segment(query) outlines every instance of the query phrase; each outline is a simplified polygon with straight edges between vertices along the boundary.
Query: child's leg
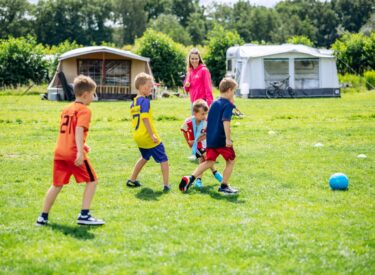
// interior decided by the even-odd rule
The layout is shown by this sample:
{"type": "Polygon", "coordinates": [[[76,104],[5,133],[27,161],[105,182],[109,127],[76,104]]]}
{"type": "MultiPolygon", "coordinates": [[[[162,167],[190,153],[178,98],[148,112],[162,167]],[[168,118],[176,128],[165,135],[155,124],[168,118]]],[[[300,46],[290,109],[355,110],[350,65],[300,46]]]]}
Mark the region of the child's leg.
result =
{"type": "Polygon", "coordinates": [[[223,178],[222,183],[224,183],[228,184],[229,179],[232,173],[234,166],[235,160],[232,160],[228,159],[227,161],[226,159],[226,164],[225,168],[223,172],[223,178]]]}
{"type": "Polygon", "coordinates": [[[168,161],[165,161],[160,163],[162,172],[163,180],[164,187],[165,186],[169,185],[169,166],[168,161]]]}
{"type": "Polygon", "coordinates": [[[49,213],[49,212],[55,201],[58,195],[62,188],[62,186],[56,186],[52,185],[47,192],[46,196],[45,197],[44,204],[42,212],[45,213],[49,213]]]}
{"type": "Polygon", "coordinates": [[[97,182],[98,181],[94,181],[86,183],[86,186],[83,194],[82,205],[82,209],[84,209],[89,210],[90,208],[91,203],[96,190],[97,182]]]}
{"type": "Polygon", "coordinates": [[[131,181],[135,181],[137,178],[144,165],[146,164],[148,160],[145,159],[141,157],[137,162],[134,168],[130,179],[131,181]]]}
{"type": "Polygon", "coordinates": [[[200,164],[192,174],[195,177],[193,178],[197,178],[200,175],[202,175],[204,171],[205,171],[213,166],[215,162],[214,161],[206,160],[206,161],[200,164]]]}

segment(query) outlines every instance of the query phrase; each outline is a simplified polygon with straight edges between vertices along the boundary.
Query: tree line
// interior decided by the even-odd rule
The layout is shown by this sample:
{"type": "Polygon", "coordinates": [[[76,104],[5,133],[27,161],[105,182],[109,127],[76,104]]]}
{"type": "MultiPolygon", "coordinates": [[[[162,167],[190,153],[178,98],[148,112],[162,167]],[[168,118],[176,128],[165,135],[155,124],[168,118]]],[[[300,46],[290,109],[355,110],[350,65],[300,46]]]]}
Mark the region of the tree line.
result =
{"type": "Polygon", "coordinates": [[[32,4],[25,0],[0,0],[0,39],[30,35],[36,37],[37,42],[46,45],[57,45],[65,41],[75,41],[79,44],[86,45],[101,44],[105,42],[114,44],[121,47],[125,44],[132,44],[149,28],[166,34],[175,41],[187,45],[204,45],[208,43],[208,35],[216,25],[222,26],[225,30],[237,32],[243,41],[266,44],[273,43],[285,43],[291,36],[306,36],[314,46],[329,48],[334,41],[346,33],[356,33],[361,31],[368,34],[374,31],[375,11],[374,0],[333,0],[324,2],[316,0],[284,0],[272,8],[251,5],[249,1],[241,0],[232,5],[216,3],[206,6],[199,5],[199,0],[48,0],[39,0],[36,4],[32,4]]]}

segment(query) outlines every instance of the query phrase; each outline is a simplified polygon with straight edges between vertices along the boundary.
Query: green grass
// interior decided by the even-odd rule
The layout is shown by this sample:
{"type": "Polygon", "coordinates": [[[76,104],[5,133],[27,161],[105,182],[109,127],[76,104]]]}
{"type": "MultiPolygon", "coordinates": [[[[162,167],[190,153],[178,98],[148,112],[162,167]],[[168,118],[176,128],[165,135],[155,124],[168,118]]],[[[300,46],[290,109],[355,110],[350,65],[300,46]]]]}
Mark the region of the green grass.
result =
{"type": "MultiPolygon", "coordinates": [[[[38,228],[33,226],[42,206],[44,195],[51,182],[53,151],[58,129],[59,112],[66,103],[41,101],[37,95],[13,96],[5,92],[0,98],[0,273],[78,273],[202,273],[219,274],[246,273],[342,273],[375,274],[375,93],[344,94],[340,99],[252,100],[237,99],[237,105],[247,116],[243,119],[233,119],[232,130],[237,160],[231,183],[241,191],[239,197],[226,197],[217,193],[217,184],[212,176],[206,173],[203,179],[205,187],[202,191],[192,190],[183,195],[176,188],[181,176],[191,173],[196,165],[188,161],[189,151],[179,130],[180,125],[188,114],[190,107],[187,99],[170,98],[152,102],[157,127],[170,159],[172,193],[162,194],[160,167],[151,161],[139,177],[145,186],[140,189],[127,189],[124,184],[140,154],[132,138],[128,111],[130,102],[101,102],[92,104],[93,117],[88,142],[92,149],[90,158],[101,181],[91,208],[95,216],[105,219],[107,224],[99,229],[75,226],[75,220],[80,209],[83,186],[72,184],[63,189],[50,214],[50,227],[38,228]],[[328,186],[328,177],[335,172],[344,172],[350,179],[349,192],[331,191],[328,186]],[[325,146],[319,149],[312,146],[319,141],[325,146]],[[357,159],[359,153],[367,154],[367,159],[357,159]]],[[[224,162],[221,158],[217,166],[222,171],[224,162]]]]}

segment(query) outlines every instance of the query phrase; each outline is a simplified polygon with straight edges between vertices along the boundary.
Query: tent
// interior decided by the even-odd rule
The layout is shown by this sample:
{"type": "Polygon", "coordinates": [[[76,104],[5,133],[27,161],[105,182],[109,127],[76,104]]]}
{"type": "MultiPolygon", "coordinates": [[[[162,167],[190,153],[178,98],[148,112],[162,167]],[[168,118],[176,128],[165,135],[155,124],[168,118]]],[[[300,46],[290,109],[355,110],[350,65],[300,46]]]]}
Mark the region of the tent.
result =
{"type": "MultiPolygon", "coordinates": [[[[266,96],[266,91],[272,87],[272,83],[283,81],[289,89],[292,88],[296,97],[340,97],[340,92],[336,64],[336,60],[331,50],[314,48],[303,45],[286,44],[280,45],[262,45],[246,44],[241,46],[235,46],[231,47],[227,50],[226,57],[227,75],[233,76],[239,84],[237,94],[246,98],[261,98],[266,96]]],[[[288,93],[285,93],[285,97],[289,97],[288,93]]]]}
{"type": "Polygon", "coordinates": [[[129,99],[135,96],[136,92],[134,85],[134,79],[137,74],[141,72],[145,72],[152,75],[152,73],[149,62],[149,58],[143,57],[130,52],[114,48],[103,46],[92,46],[71,50],[61,55],[58,59],[58,65],[54,76],[48,87],[48,100],[68,100],[69,98],[67,90],[77,75],[81,74],[90,76],[96,82],[97,86],[96,92],[98,96],[99,100],[112,99],[129,99]]]}

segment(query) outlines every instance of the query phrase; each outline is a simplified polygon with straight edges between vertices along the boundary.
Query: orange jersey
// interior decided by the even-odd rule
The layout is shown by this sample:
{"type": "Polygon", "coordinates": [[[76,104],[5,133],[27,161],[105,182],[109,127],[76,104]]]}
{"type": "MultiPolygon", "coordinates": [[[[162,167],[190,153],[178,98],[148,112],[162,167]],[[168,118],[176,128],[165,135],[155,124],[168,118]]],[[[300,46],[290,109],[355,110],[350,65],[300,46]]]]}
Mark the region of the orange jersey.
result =
{"type": "MultiPolygon", "coordinates": [[[[58,138],[55,150],[54,159],[57,160],[75,160],[77,153],[77,148],[75,138],[76,131],[76,127],[84,127],[84,143],[85,143],[89,128],[90,121],[91,117],[91,112],[89,108],[85,105],[77,102],[73,102],[64,108],[61,114],[61,118],[58,138]]],[[[86,153],[85,155],[84,159],[87,159],[86,153]]]]}

